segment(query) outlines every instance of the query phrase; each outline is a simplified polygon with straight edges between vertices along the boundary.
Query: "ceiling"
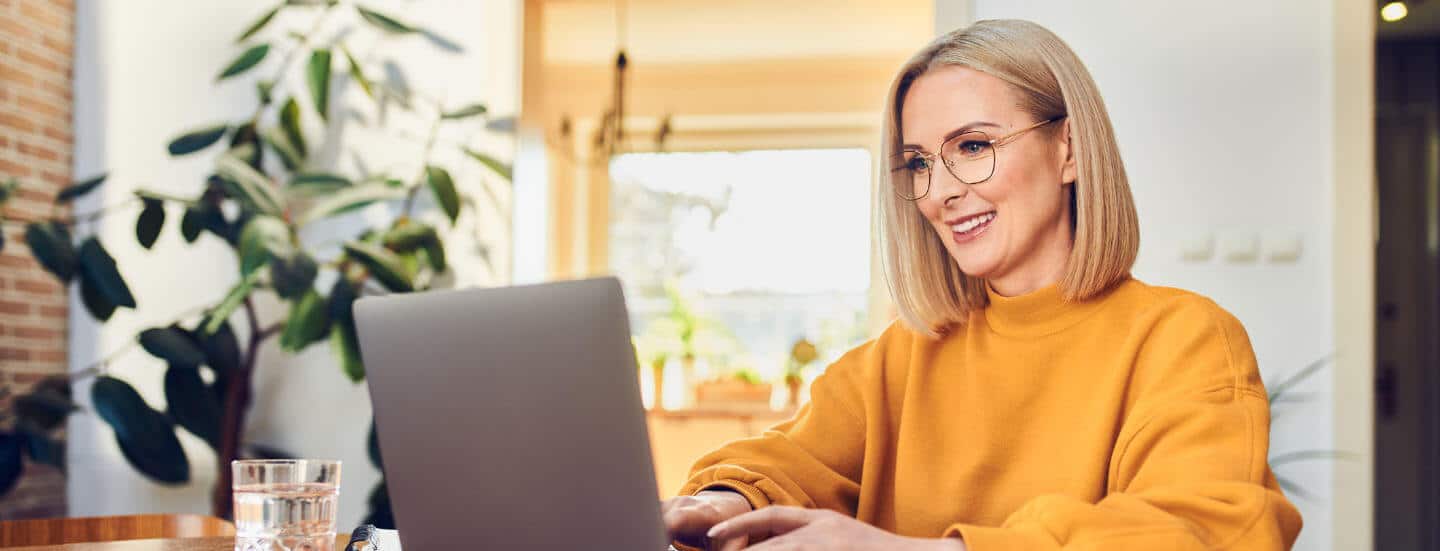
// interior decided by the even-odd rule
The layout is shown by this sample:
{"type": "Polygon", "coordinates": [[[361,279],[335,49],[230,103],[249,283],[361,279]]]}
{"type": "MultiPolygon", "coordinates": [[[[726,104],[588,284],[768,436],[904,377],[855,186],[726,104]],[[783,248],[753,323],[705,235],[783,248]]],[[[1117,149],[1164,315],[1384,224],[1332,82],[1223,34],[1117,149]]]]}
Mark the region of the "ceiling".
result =
{"type": "Polygon", "coordinates": [[[725,0],[543,0],[542,31],[542,62],[549,64],[611,64],[617,48],[617,4],[624,6],[628,57],[634,63],[719,63],[742,60],[906,56],[932,39],[933,0],[725,0]]]}
{"type": "Polygon", "coordinates": [[[1384,3],[1377,4],[1377,34],[1380,39],[1416,39],[1421,38],[1440,39],[1440,0],[1409,0],[1405,2],[1410,12],[1407,17],[1395,22],[1386,22],[1379,18],[1378,14],[1379,6],[1384,3]]]}

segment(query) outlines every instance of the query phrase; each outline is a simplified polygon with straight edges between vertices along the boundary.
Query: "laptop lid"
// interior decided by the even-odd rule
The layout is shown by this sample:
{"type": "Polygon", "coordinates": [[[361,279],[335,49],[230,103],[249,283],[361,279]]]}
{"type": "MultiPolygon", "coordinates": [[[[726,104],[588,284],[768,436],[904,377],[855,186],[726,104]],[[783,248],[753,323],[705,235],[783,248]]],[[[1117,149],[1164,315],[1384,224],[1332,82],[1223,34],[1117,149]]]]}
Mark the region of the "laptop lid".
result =
{"type": "Polygon", "coordinates": [[[516,287],[429,292],[364,298],[355,303],[354,313],[381,445],[389,494],[403,546],[415,549],[664,549],[668,541],[660,520],[658,496],[623,296],[617,279],[605,278],[516,287]]]}

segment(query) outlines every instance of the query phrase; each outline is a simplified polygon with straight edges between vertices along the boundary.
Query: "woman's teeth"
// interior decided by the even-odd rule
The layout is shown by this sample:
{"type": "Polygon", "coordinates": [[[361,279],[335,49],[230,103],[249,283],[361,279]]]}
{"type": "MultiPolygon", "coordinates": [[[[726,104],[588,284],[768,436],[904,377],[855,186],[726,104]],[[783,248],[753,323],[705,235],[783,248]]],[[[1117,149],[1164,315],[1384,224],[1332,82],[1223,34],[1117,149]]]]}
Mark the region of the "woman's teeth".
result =
{"type": "Polygon", "coordinates": [[[958,233],[962,233],[970,231],[980,225],[993,220],[996,216],[994,212],[990,212],[979,216],[973,217],[963,222],[951,226],[952,231],[958,233]]]}

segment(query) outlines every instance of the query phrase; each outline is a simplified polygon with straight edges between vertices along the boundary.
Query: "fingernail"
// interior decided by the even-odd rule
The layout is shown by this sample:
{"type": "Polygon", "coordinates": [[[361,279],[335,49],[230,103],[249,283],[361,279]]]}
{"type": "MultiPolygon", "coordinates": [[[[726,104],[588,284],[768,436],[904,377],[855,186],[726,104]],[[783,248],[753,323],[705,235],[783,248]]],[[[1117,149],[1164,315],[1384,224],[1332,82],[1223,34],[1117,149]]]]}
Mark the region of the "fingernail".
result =
{"type": "Polygon", "coordinates": [[[707,532],[707,537],[711,538],[715,538],[720,536],[723,532],[726,525],[723,521],[722,523],[712,526],[707,532]]]}

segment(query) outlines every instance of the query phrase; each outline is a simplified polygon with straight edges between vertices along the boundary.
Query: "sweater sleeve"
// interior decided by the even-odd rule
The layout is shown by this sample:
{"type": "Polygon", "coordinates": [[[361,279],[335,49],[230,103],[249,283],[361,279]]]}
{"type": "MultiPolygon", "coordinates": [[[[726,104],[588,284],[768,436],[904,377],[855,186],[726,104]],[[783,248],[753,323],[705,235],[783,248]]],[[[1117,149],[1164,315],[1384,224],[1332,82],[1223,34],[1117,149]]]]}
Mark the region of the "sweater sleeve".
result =
{"type": "Polygon", "coordinates": [[[1237,320],[1207,300],[1178,307],[1156,323],[1140,349],[1131,383],[1138,395],[1124,421],[1111,457],[1106,496],[1094,503],[1063,495],[1039,495],[1024,503],[997,527],[956,523],[944,535],[961,537],[972,551],[1017,550],[1105,549],[1110,550],[1190,549],[1289,550],[1302,526],[1299,514],[1281,492],[1268,465],[1269,405],[1247,337],[1237,320]]]}
{"type": "Polygon", "coordinates": [[[706,489],[724,488],[741,493],[756,509],[773,504],[831,509],[854,516],[859,493],[865,426],[857,373],[870,358],[873,342],[852,351],[833,364],[812,383],[810,401],[799,409],[795,417],[771,428],[756,437],[733,441],[700,458],[692,468],[690,477],[679,493],[690,495],[706,489]]]}

